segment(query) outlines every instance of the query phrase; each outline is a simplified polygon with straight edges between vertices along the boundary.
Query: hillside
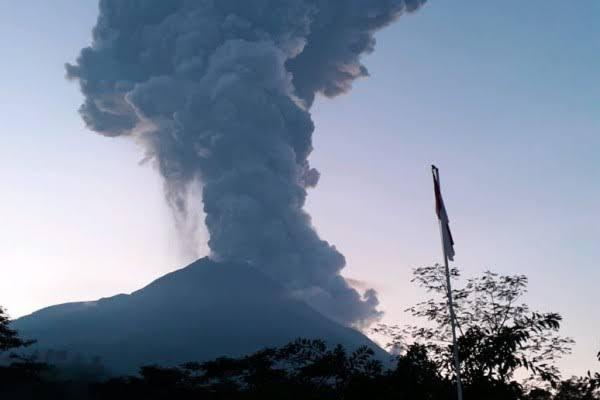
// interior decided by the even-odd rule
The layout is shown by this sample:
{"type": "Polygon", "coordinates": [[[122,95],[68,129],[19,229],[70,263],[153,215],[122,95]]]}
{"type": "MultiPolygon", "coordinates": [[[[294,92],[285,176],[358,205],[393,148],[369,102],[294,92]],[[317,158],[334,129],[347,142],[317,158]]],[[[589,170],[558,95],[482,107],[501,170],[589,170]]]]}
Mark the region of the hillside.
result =
{"type": "Polygon", "coordinates": [[[49,307],[17,320],[14,325],[24,336],[38,340],[36,347],[41,350],[66,350],[69,354],[90,358],[96,356],[114,373],[132,373],[141,365],[155,364],[168,366],[190,361],[206,360],[221,356],[239,356],[270,346],[282,345],[298,337],[326,339],[329,344],[341,343],[351,349],[366,344],[375,350],[379,358],[385,359],[387,354],[359,332],[340,325],[326,318],[302,302],[293,299],[277,284],[248,265],[216,263],[205,257],[182,269],[166,275],[139,290],[128,295],[122,294],[94,301],[63,304],[49,307]]]}

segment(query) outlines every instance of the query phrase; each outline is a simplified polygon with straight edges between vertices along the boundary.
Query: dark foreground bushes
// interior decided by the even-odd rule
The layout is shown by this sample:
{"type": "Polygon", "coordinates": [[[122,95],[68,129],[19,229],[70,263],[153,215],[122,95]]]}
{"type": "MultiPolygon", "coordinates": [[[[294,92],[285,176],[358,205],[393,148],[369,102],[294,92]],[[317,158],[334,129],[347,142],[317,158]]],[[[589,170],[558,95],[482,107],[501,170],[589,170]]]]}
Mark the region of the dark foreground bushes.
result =
{"type": "MultiPolygon", "coordinates": [[[[385,370],[381,362],[373,358],[373,352],[365,347],[349,354],[340,346],[328,349],[322,341],[298,340],[279,349],[267,349],[242,358],[222,358],[202,363],[189,363],[177,368],[142,367],[138,376],[119,377],[97,382],[62,378],[56,368],[28,360],[18,360],[10,365],[0,368],[0,399],[67,399],[95,399],[99,400],[120,399],[221,399],[225,400],[312,399],[379,399],[436,400],[455,399],[455,389],[453,383],[442,375],[424,346],[413,344],[391,369],[385,370]]],[[[585,377],[577,378],[557,384],[554,390],[535,389],[528,391],[516,382],[504,382],[494,379],[483,379],[465,384],[465,399],[508,400],[512,399],[535,400],[600,400],[600,376],[591,374],[585,377]]]]}

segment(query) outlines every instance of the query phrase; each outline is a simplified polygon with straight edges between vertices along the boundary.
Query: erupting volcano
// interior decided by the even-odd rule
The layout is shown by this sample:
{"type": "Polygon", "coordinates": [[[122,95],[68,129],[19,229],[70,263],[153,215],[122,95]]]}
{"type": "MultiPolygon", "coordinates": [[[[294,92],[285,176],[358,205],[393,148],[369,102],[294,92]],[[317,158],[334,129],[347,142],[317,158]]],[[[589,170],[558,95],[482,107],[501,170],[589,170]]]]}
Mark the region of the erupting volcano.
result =
{"type": "Polygon", "coordinates": [[[304,208],[307,190],[317,185],[320,173],[309,165],[314,127],[309,110],[317,94],[333,97],[349,90],[355,79],[369,75],[360,57],[374,50],[374,33],[408,12],[418,9],[425,0],[175,0],[162,2],[143,0],[102,0],[91,46],[83,49],[75,64],[67,66],[67,77],[79,82],[86,100],[79,111],[89,129],[109,137],[129,137],[143,147],[146,160],[154,165],[163,178],[166,197],[184,237],[204,219],[209,235],[210,257],[165,277],[131,295],[49,308],[22,319],[16,325],[29,335],[40,333],[40,345],[95,353],[109,360],[125,349],[127,369],[143,362],[179,362],[225,354],[239,354],[269,345],[279,344],[298,336],[322,337],[354,346],[371,342],[348,327],[365,327],[380,317],[376,292],[372,288],[359,295],[339,274],[345,265],[344,255],[317,235],[304,208]],[[203,216],[195,212],[202,203],[203,216]]]}

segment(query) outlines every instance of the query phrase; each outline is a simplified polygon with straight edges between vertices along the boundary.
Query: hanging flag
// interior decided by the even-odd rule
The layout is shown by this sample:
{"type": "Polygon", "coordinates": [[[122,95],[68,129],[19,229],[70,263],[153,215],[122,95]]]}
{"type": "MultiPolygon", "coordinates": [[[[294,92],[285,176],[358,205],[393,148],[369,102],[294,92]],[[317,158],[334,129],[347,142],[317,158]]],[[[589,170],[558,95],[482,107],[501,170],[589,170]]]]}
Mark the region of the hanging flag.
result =
{"type": "Polygon", "coordinates": [[[450,229],[448,216],[446,211],[441,193],[440,185],[439,172],[438,168],[432,165],[432,172],[433,176],[436,205],[436,211],[438,219],[439,219],[443,245],[445,254],[449,260],[454,261],[454,257],[455,253],[454,248],[454,243],[450,229]]]}

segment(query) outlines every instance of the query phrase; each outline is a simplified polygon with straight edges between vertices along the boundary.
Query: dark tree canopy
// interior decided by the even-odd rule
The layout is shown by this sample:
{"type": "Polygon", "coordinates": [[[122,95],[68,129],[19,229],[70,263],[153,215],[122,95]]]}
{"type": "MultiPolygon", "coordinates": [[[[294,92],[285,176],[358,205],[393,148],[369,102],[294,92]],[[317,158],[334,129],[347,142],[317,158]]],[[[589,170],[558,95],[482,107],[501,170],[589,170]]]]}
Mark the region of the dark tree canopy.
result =
{"type": "MultiPolygon", "coordinates": [[[[573,341],[560,335],[559,330],[562,319],[558,313],[544,313],[533,311],[521,300],[527,290],[528,278],[522,275],[506,276],[486,271],[482,276],[468,279],[463,287],[456,285],[453,291],[458,330],[458,341],[463,383],[469,386],[500,384],[505,386],[511,384],[517,371],[528,372],[526,383],[540,381],[556,384],[561,378],[555,362],[569,352],[573,341]]],[[[390,347],[409,349],[408,343],[415,343],[427,349],[429,355],[445,378],[452,378],[453,374],[451,333],[446,291],[445,267],[438,265],[414,269],[413,281],[426,290],[431,297],[407,309],[411,315],[426,320],[423,325],[402,327],[394,326],[380,326],[375,330],[391,337],[390,347]]],[[[453,269],[450,274],[455,282],[459,276],[458,269],[453,269]]],[[[498,393],[499,389],[495,387],[494,392],[498,393]]]]}

